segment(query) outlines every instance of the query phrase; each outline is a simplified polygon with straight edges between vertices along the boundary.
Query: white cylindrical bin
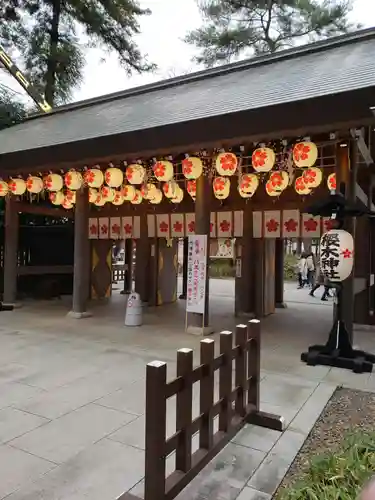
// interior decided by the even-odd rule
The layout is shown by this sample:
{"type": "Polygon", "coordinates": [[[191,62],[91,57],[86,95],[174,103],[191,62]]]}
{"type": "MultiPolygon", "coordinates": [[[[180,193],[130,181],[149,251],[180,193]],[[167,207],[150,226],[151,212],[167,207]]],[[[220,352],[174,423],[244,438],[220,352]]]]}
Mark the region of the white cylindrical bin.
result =
{"type": "Polygon", "coordinates": [[[125,316],[125,326],[142,326],[142,304],[140,296],[138,293],[132,292],[129,296],[127,303],[126,311],[125,316]]]}

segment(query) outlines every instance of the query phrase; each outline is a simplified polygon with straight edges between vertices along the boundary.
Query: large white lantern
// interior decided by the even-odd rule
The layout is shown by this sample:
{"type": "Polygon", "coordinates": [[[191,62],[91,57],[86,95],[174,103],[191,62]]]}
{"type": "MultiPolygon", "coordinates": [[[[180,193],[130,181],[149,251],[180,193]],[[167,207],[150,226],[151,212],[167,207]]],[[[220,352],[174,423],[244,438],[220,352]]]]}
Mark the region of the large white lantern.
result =
{"type": "Polygon", "coordinates": [[[328,177],[327,182],[327,186],[330,191],[336,190],[337,188],[336,174],[335,173],[331,173],[328,177]]]}
{"type": "Polygon", "coordinates": [[[51,192],[54,192],[61,191],[63,187],[63,178],[58,174],[48,174],[44,179],[44,185],[45,189],[51,192]]]}
{"type": "Polygon", "coordinates": [[[140,189],[143,199],[148,200],[150,200],[155,196],[157,189],[155,185],[151,183],[146,184],[142,185],[141,190],[140,189]]]}
{"type": "Polygon", "coordinates": [[[104,198],[106,202],[111,202],[114,200],[115,196],[115,190],[112,188],[107,186],[103,186],[101,189],[101,194],[103,198],[104,198]]]}
{"type": "Polygon", "coordinates": [[[255,171],[259,173],[269,172],[273,167],[275,163],[276,159],[275,152],[270,148],[263,147],[265,148],[257,148],[252,154],[252,165],[255,171]]]}
{"type": "Polygon", "coordinates": [[[239,187],[240,195],[242,191],[244,194],[248,194],[251,196],[254,194],[257,189],[259,185],[259,179],[257,175],[253,174],[243,174],[240,178],[239,183],[239,187]]]}
{"type": "Polygon", "coordinates": [[[49,193],[49,198],[52,204],[56,206],[61,206],[65,198],[64,195],[65,194],[61,191],[57,191],[59,192],[53,192],[49,193]]]}
{"type": "Polygon", "coordinates": [[[92,169],[87,170],[85,174],[84,175],[84,179],[87,185],[92,188],[99,188],[103,185],[104,181],[104,175],[102,171],[100,169],[96,168],[92,168],[92,169]]]}
{"type": "Polygon", "coordinates": [[[238,161],[236,155],[232,153],[224,152],[217,155],[216,161],[216,169],[220,176],[231,176],[235,174],[238,165],[238,161]]]}
{"type": "Polygon", "coordinates": [[[228,198],[228,197],[230,193],[230,180],[226,177],[218,177],[214,179],[213,184],[213,189],[215,197],[220,200],[228,198]]]}
{"type": "Polygon", "coordinates": [[[89,202],[91,203],[95,203],[99,194],[99,192],[98,190],[93,188],[89,188],[89,202]]]}
{"type": "Polygon", "coordinates": [[[131,201],[132,204],[137,205],[141,204],[143,200],[142,194],[141,194],[140,190],[136,190],[134,198],[131,201]]]}
{"type": "Polygon", "coordinates": [[[132,201],[134,198],[136,194],[136,190],[134,186],[130,185],[124,185],[122,189],[122,193],[125,201],[132,201]]]}
{"type": "Polygon", "coordinates": [[[184,191],[178,186],[178,187],[176,191],[175,195],[172,199],[171,197],[171,202],[177,204],[182,202],[184,195],[184,191]]]}
{"type": "Polygon", "coordinates": [[[317,147],[314,143],[305,141],[303,142],[296,143],[293,149],[293,159],[296,166],[300,168],[307,168],[312,167],[315,163],[318,157],[318,151],[317,147]]]}
{"type": "Polygon", "coordinates": [[[118,188],[122,185],[123,181],[123,173],[119,168],[111,167],[106,170],[105,175],[105,181],[108,186],[114,188],[118,188]]]}
{"type": "Polygon", "coordinates": [[[124,201],[124,197],[121,191],[116,191],[115,194],[115,196],[112,202],[114,206],[119,206],[123,204],[125,200],[124,201]]]}
{"type": "Polygon", "coordinates": [[[169,161],[159,161],[154,164],[152,168],[155,176],[157,180],[163,182],[167,182],[173,178],[174,173],[173,164],[169,161]]]}
{"type": "Polygon", "coordinates": [[[156,189],[156,193],[155,191],[154,195],[152,199],[149,199],[149,202],[152,204],[160,204],[162,201],[163,195],[161,190],[157,188],[156,189]]]}
{"type": "Polygon", "coordinates": [[[331,282],[341,282],[348,278],[352,272],[354,259],[354,241],[352,235],[343,229],[331,229],[322,236],[320,242],[320,269],[323,275],[331,282]]]}
{"type": "Polygon", "coordinates": [[[295,179],[295,191],[300,195],[307,195],[311,193],[311,189],[306,186],[305,180],[303,176],[300,176],[295,179]]]}
{"type": "Polygon", "coordinates": [[[198,178],[202,175],[203,171],[203,164],[201,159],[196,157],[186,157],[182,162],[182,171],[185,178],[190,180],[194,180],[198,178]]]}
{"type": "Polygon", "coordinates": [[[27,191],[33,194],[39,194],[43,189],[43,182],[41,178],[34,176],[29,176],[27,179],[26,183],[26,187],[27,191]]]}
{"type": "Polygon", "coordinates": [[[302,176],[304,179],[306,186],[307,187],[312,189],[316,188],[321,184],[323,177],[322,170],[316,167],[311,167],[304,170],[302,176]]]}
{"type": "Polygon", "coordinates": [[[9,188],[7,182],[3,181],[0,181],[0,197],[5,197],[8,193],[9,192],[9,188]]]}
{"type": "Polygon", "coordinates": [[[195,198],[196,196],[196,180],[190,180],[188,181],[187,182],[187,191],[192,198],[195,198]]]}
{"type": "Polygon", "coordinates": [[[68,197],[64,197],[62,204],[63,208],[69,210],[73,208],[73,203],[68,199],[66,198],[68,197]]]}
{"type": "Polygon", "coordinates": [[[178,185],[176,181],[171,180],[171,181],[166,182],[163,186],[163,192],[166,197],[170,199],[174,198],[177,194],[179,186],[178,185]]]}
{"type": "Polygon", "coordinates": [[[74,191],[67,190],[65,195],[65,199],[71,203],[74,204],[76,203],[76,192],[74,191]]]}
{"type": "Polygon", "coordinates": [[[270,180],[268,180],[265,185],[265,189],[268,196],[272,197],[276,197],[280,196],[281,192],[280,190],[276,190],[274,186],[270,180]]]}
{"type": "Polygon", "coordinates": [[[143,183],[145,179],[146,174],[146,170],[145,169],[142,165],[138,164],[132,164],[127,167],[126,172],[126,177],[128,182],[133,185],[139,185],[143,183]]]}
{"type": "Polygon", "coordinates": [[[276,191],[281,192],[285,190],[288,186],[289,182],[289,176],[287,172],[283,171],[275,171],[270,174],[269,181],[275,190],[276,191]]]}
{"type": "Polygon", "coordinates": [[[104,206],[107,201],[102,195],[100,192],[99,193],[95,202],[94,203],[95,205],[100,207],[104,206]]]}
{"type": "Polygon", "coordinates": [[[78,172],[73,170],[68,172],[67,172],[64,177],[64,181],[67,188],[73,191],[80,189],[83,183],[83,178],[80,172],[78,172]]]}
{"type": "Polygon", "coordinates": [[[20,179],[16,178],[18,179],[13,179],[9,181],[8,186],[9,186],[9,190],[12,194],[17,195],[19,196],[24,194],[26,190],[26,182],[22,179],[20,179]]]}

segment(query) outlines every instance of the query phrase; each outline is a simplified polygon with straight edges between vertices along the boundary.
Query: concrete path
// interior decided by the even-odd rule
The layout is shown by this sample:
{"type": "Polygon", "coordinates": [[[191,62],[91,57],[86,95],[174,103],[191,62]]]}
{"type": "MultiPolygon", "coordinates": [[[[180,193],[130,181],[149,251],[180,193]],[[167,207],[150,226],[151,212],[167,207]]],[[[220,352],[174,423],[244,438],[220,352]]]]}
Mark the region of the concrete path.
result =
{"type": "MultiPolygon", "coordinates": [[[[169,376],[175,376],[175,353],[178,348],[190,347],[198,351],[200,339],[184,333],[184,308],[182,304],[147,310],[142,328],[125,328],[123,324],[125,297],[115,294],[110,304],[95,306],[93,318],[79,321],[65,317],[69,306],[64,300],[41,303],[30,303],[13,313],[2,313],[0,323],[0,499],[17,500],[114,500],[125,491],[130,490],[141,495],[144,466],[144,424],[145,364],[154,359],[167,360],[169,376]]],[[[331,304],[307,297],[307,290],[297,291],[294,286],[287,286],[288,308],[266,319],[262,326],[262,361],[261,406],[263,410],[283,415],[287,423],[287,430],[283,435],[248,425],[180,496],[183,500],[194,499],[244,500],[267,499],[275,489],[337,384],[375,391],[374,375],[355,375],[349,372],[321,367],[307,367],[299,361],[300,352],[313,342],[325,341],[332,319],[331,304]]],[[[213,323],[217,331],[234,327],[236,323],[230,312],[233,308],[233,281],[212,280],[211,285],[213,323]]],[[[374,334],[364,331],[357,334],[355,342],[365,349],[375,350],[374,334]]],[[[168,435],[174,432],[174,413],[172,403],[168,408],[168,435]]],[[[173,465],[173,456],[168,462],[168,471],[173,465]]]]}

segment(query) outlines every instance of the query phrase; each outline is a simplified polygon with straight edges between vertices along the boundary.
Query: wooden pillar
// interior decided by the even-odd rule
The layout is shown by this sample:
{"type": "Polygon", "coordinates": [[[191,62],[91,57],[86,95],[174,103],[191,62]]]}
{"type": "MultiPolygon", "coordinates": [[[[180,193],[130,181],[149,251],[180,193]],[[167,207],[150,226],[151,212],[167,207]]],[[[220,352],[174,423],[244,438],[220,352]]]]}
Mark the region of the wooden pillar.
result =
{"type": "Polygon", "coordinates": [[[241,260],[241,276],[236,276],[235,287],[235,311],[236,315],[253,317],[255,309],[255,295],[257,289],[255,279],[255,272],[256,262],[254,256],[253,220],[251,204],[247,204],[244,211],[243,230],[243,236],[237,245],[236,258],[241,260]]]}
{"type": "Polygon", "coordinates": [[[89,208],[88,193],[87,189],[77,190],[76,197],[74,227],[74,269],[72,310],[69,313],[70,316],[76,319],[81,319],[92,315],[87,310],[87,306],[89,295],[90,273],[90,242],[88,236],[88,230],[89,208]]]}
{"type": "Polygon", "coordinates": [[[182,292],[180,296],[179,295],[179,299],[185,300],[186,299],[187,289],[187,281],[188,259],[188,239],[186,236],[183,240],[183,253],[182,274],[182,292]]]}
{"type": "Polygon", "coordinates": [[[284,302],[284,265],[285,247],[283,239],[280,238],[275,240],[275,308],[286,308],[286,304],[284,302]]]}
{"type": "Polygon", "coordinates": [[[133,243],[132,239],[127,238],[129,239],[125,239],[124,246],[125,262],[124,285],[124,289],[119,293],[123,294],[131,293],[132,283],[132,277],[133,255],[133,243]]]}
{"type": "Polygon", "coordinates": [[[136,255],[135,278],[135,291],[140,294],[142,302],[148,302],[149,298],[149,283],[150,245],[148,236],[147,221],[147,217],[146,214],[141,216],[140,223],[140,237],[136,244],[136,255]]]}
{"type": "Polygon", "coordinates": [[[19,216],[14,198],[10,196],[6,198],[5,219],[5,238],[4,261],[4,286],[3,301],[7,304],[16,304],[17,296],[17,271],[18,261],[17,263],[18,249],[19,221],[19,216]]]}
{"type": "Polygon", "coordinates": [[[256,288],[254,303],[254,310],[256,318],[260,318],[264,316],[264,310],[265,312],[264,304],[265,282],[265,274],[264,270],[265,264],[265,242],[264,238],[256,238],[253,240],[254,246],[253,258],[256,263],[254,271],[254,281],[256,288]]]}

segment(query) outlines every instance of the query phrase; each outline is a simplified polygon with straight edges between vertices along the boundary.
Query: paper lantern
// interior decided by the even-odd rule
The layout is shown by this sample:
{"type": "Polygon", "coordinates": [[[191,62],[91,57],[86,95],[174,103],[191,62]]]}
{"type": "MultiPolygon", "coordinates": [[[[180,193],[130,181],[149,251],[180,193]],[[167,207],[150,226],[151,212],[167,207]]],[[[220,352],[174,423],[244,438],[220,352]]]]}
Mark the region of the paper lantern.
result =
{"type": "Polygon", "coordinates": [[[75,191],[81,188],[83,183],[83,179],[81,173],[77,172],[73,170],[65,174],[64,179],[64,180],[66,187],[73,191],[75,191]]]}
{"type": "Polygon", "coordinates": [[[136,194],[136,189],[131,185],[124,185],[122,189],[122,193],[125,201],[132,201],[134,198],[136,194]]]}
{"type": "Polygon", "coordinates": [[[159,161],[154,164],[152,168],[155,176],[158,181],[166,182],[172,179],[174,174],[173,164],[169,161],[159,161]]]}
{"type": "Polygon", "coordinates": [[[187,191],[191,197],[195,198],[196,196],[196,180],[189,180],[187,183],[187,191]]]}
{"type": "Polygon", "coordinates": [[[122,205],[125,202],[124,197],[121,191],[116,191],[115,194],[113,201],[112,200],[113,205],[118,206],[122,205]]]}
{"type": "Polygon", "coordinates": [[[295,179],[295,185],[294,183],[295,191],[300,195],[307,195],[311,193],[311,189],[306,186],[303,176],[300,176],[295,179]]]}
{"type": "Polygon", "coordinates": [[[104,176],[102,171],[97,168],[93,168],[86,171],[84,175],[84,179],[87,185],[92,188],[99,188],[103,185],[104,181],[104,176]]]}
{"type": "Polygon", "coordinates": [[[317,147],[314,143],[310,142],[300,142],[294,145],[293,152],[293,159],[296,166],[300,168],[307,168],[312,167],[315,163],[318,157],[318,151],[317,147]]]}
{"type": "Polygon", "coordinates": [[[63,208],[68,210],[73,208],[73,204],[70,200],[65,197],[64,198],[62,202],[62,204],[63,208]]]}
{"type": "Polygon", "coordinates": [[[184,191],[178,186],[177,190],[176,191],[175,195],[171,200],[171,202],[177,204],[182,202],[184,195],[184,191]]]}
{"type": "Polygon", "coordinates": [[[186,157],[182,162],[182,170],[183,174],[187,179],[194,180],[198,178],[202,175],[203,171],[203,164],[200,158],[194,157],[186,157]]]}
{"type": "Polygon", "coordinates": [[[155,185],[150,183],[144,185],[142,185],[141,190],[140,189],[143,199],[150,200],[154,197],[157,189],[155,185]]]}
{"type": "Polygon", "coordinates": [[[332,229],[324,234],[321,238],[320,243],[320,269],[323,275],[331,282],[339,282],[343,281],[349,277],[353,269],[354,253],[354,241],[352,235],[346,231],[341,229],[332,229]]]}
{"type": "Polygon", "coordinates": [[[104,176],[106,184],[110,187],[114,188],[118,188],[122,185],[124,176],[122,171],[119,168],[111,167],[106,170],[106,171],[104,176]]]}
{"type": "Polygon", "coordinates": [[[289,182],[289,176],[287,172],[283,171],[275,171],[270,174],[269,181],[275,190],[276,191],[281,192],[285,190],[288,186],[289,182]]]}
{"type": "Polygon", "coordinates": [[[65,196],[66,200],[73,204],[77,203],[76,202],[76,193],[75,191],[67,190],[65,196]]]}
{"type": "Polygon", "coordinates": [[[8,184],[4,181],[0,181],[0,197],[4,197],[8,194],[9,190],[8,184]]]}
{"type": "Polygon", "coordinates": [[[275,163],[276,159],[275,152],[270,148],[257,148],[252,155],[252,165],[255,171],[259,173],[265,172],[269,172],[273,167],[275,163]]]}
{"type": "Polygon", "coordinates": [[[141,204],[141,203],[143,200],[142,194],[141,194],[140,190],[136,190],[134,198],[131,201],[131,203],[136,205],[141,204]]]}
{"type": "Polygon", "coordinates": [[[95,205],[100,207],[104,206],[107,201],[102,195],[100,192],[99,193],[95,202],[94,203],[95,205]]]}
{"type": "Polygon", "coordinates": [[[282,191],[278,190],[276,190],[272,183],[268,180],[265,185],[265,189],[268,196],[275,197],[280,196],[280,195],[282,191]]]}
{"type": "Polygon", "coordinates": [[[43,189],[43,182],[41,178],[34,176],[29,176],[26,182],[26,187],[27,191],[33,194],[39,194],[43,189]]]}
{"type": "Polygon", "coordinates": [[[328,176],[327,183],[328,188],[330,191],[338,189],[337,188],[337,186],[336,175],[337,174],[333,173],[328,176]]]}
{"type": "Polygon", "coordinates": [[[310,167],[303,171],[303,172],[302,176],[305,182],[306,186],[307,187],[312,189],[316,188],[321,184],[323,177],[322,170],[316,167],[310,167]]]}
{"type": "Polygon", "coordinates": [[[243,198],[247,198],[247,199],[252,197],[254,193],[245,192],[241,187],[240,183],[238,186],[238,191],[241,197],[243,198]]]}
{"type": "Polygon", "coordinates": [[[163,188],[163,192],[166,197],[170,199],[174,198],[177,194],[179,186],[178,186],[177,182],[176,182],[172,180],[165,183],[164,182],[163,188]]]}
{"type": "Polygon", "coordinates": [[[44,185],[45,189],[52,192],[61,191],[63,187],[63,178],[58,174],[48,174],[44,179],[44,185]]]}
{"type": "Polygon", "coordinates": [[[89,195],[88,193],[89,198],[89,202],[94,204],[99,194],[99,192],[98,190],[93,188],[89,188],[89,195]]]}
{"type": "Polygon", "coordinates": [[[214,194],[217,199],[227,199],[230,193],[230,180],[226,177],[218,177],[214,179],[213,184],[213,188],[214,194]]]}
{"type": "Polygon", "coordinates": [[[103,186],[101,189],[101,194],[103,198],[104,198],[106,202],[111,202],[114,200],[115,194],[115,190],[112,188],[107,186],[103,186]]]}
{"type": "Polygon", "coordinates": [[[162,200],[163,196],[162,191],[160,189],[156,188],[156,191],[154,197],[148,201],[152,204],[160,204],[162,200]]]}
{"type": "Polygon", "coordinates": [[[217,155],[216,161],[216,169],[220,176],[233,176],[237,169],[238,161],[236,155],[232,153],[225,152],[217,155]]]}
{"type": "Polygon", "coordinates": [[[26,190],[26,182],[22,179],[13,179],[8,183],[9,191],[14,195],[15,195],[19,196],[24,194],[26,190]]]}
{"type": "Polygon", "coordinates": [[[133,185],[139,185],[143,183],[145,179],[146,173],[146,171],[142,165],[138,164],[132,164],[127,167],[126,172],[126,177],[129,183],[133,185]]]}
{"type": "Polygon", "coordinates": [[[52,204],[58,206],[62,205],[62,204],[64,200],[64,195],[62,191],[57,191],[59,192],[53,192],[49,193],[49,198],[52,204]]]}
{"type": "Polygon", "coordinates": [[[240,177],[239,184],[239,191],[241,190],[244,194],[248,194],[253,195],[257,189],[259,185],[259,179],[257,175],[253,174],[244,174],[240,177]]]}

